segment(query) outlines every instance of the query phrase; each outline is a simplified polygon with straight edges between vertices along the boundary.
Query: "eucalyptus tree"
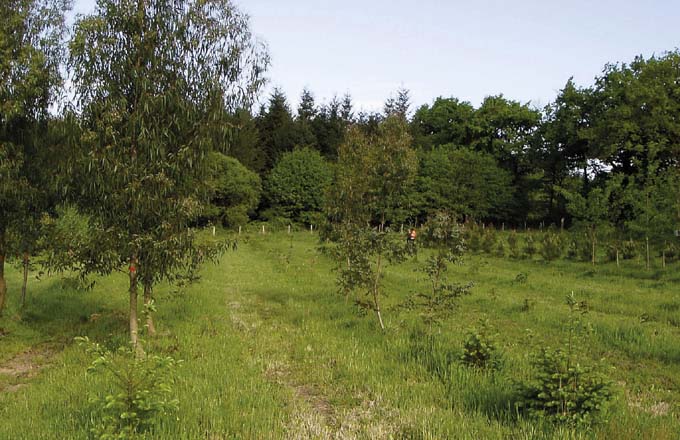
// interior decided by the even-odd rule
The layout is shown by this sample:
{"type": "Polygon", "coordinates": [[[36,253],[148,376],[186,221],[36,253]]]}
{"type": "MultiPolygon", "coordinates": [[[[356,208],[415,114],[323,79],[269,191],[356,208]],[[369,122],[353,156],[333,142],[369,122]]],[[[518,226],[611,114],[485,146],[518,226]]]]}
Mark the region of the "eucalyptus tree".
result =
{"type": "Polygon", "coordinates": [[[431,325],[440,321],[452,313],[458,305],[458,300],[461,296],[471,294],[472,283],[463,284],[450,282],[447,275],[449,264],[461,263],[465,250],[465,243],[455,215],[444,211],[440,211],[431,216],[428,220],[420,235],[420,239],[425,246],[434,250],[427,258],[425,264],[420,270],[427,276],[428,288],[414,294],[406,302],[405,307],[418,310],[424,322],[431,325]]]}
{"type": "MultiPolygon", "coordinates": [[[[138,332],[137,309],[138,282],[144,286],[144,302],[150,304],[153,286],[162,280],[176,280],[206,254],[198,245],[190,225],[209,201],[208,181],[210,153],[230,140],[226,113],[247,105],[263,83],[268,60],[265,52],[250,34],[248,18],[228,0],[98,0],[94,13],[78,19],[70,46],[70,65],[73,71],[73,82],[84,122],[81,144],[86,151],[75,159],[76,174],[72,189],[81,208],[100,227],[102,255],[108,255],[107,260],[84,268],[97,267],[99,271],[112,271],[124,265],[128,267],[130,304],[129,323],[131,342],[136,345],[138,332]]],[[[153,322],[149,322],[149,331],[153,332],[153,322]]]]}
{"type": "Polygon", "coordinates": [[[46,197],[44,160],[49,156],[47,137],[50,105],[54,104],[62,82],[60,71],[63,51],[62,36],[64,32],[64,13],[69,7],[69,0],[5,0],[0,5],[0,116],[0,315],[5,305],[7,288],[4,276],[4,265],[9,246],[7,239],[8,229],[13,227],[19,251],[24,255],[25,267],[27,267],[27,254],[36,239],[35,227],[45,205],[46,197]]]}
{"type": "Polygon", "coordinates": [[[338,261],[338,281],[342,291],[347,295],[354,291],[365,294],[355,300],[358,305],[376,313],[380,326],[385,329],[381,311],[382,281],[387,264],[404,258],[406,250],[403,238],[389,231],[390,216],[415,177],[417,165],[415,152],[411,148],[411,138],[407,131],[406,120],[397,116],[391,116],[379,125],[376,135],[366,135],[357,127],[351,127],[338,152],[338,160],[333,181],[327,199],[327,213],[331,222],[330,238],[337,243],[335,250],[338,261]]]}

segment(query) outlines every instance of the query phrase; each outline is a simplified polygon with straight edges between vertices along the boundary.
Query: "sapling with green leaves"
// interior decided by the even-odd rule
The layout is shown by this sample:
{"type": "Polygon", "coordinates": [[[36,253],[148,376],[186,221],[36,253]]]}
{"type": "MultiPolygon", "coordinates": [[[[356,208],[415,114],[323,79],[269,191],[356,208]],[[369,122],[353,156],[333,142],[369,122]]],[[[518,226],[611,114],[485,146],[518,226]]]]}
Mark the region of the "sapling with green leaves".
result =
{"type": "Polygon", "coordinates": [[[350,127],[344,142],[339,148],[333,183],[326,198],[326,211],[329,222],[326,236],[335,243],[334,254],[338,262],[337,270],[340,289],[347,297],[353,292],[364,292],[356,300],[357,305],[375,312],[381,328],[385,328],[381,313],[382,280],[387,265],[404,259],[407,254],[405,237],[391,231],[389,225],[394,219],[390,217],[415,177],[417,164],[415,153],[411,148],[411,141],[405,121],[393,115],[381,123],[375,134],[367,134],[355,127],[350,127]]]}
{"type": "Polygon", "coordinates": [[[427,276],[428,288],[416,293],[409,298],[405,305],[408,309],[416,309],[427,324],[437,323],[454,311],[461,296],[469,294],[472,284],[451,283],[448,279],[447,275],[449,264],[461,263],[465,250],[465,245],[460,228],[455,217],[449,213],[439,212],[429,219],[420,234],[423,245],[433,251],[428,257],[420,270],[427,276]]]}
{"type": "Polygon", "coordinates": [[[209,203],[210,153],[229,144],[228,112],[247,105],[262,84],[268,58],[250,34],[248,17],[227,0],[98,0],[94,13],[77,19],[70,47],[70,65],[74,72],[73,84],[83,117],[83,129],[73,153],[71,196],[98,227],[100,239],[96,244],[101,254],[111,257],[104,261],[87,261],[82,270],[95,270],[105,273],[125,267],[128,274],[130,307],[129,324],[131,342],[136,343],[138,330],[137,307],[138,283],[144,286],[144,303],[152,301],[153,286],[163,280],[176,281],[208,252],[197,244],[191,225],[209,203]]]}

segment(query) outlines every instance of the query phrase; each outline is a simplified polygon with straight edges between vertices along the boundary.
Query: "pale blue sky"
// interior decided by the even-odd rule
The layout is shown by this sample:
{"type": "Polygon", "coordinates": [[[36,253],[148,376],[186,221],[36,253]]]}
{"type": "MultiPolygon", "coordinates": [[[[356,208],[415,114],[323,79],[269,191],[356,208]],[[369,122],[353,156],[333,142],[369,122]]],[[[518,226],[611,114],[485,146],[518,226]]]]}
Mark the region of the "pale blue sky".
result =
{"type": "MultiPolygon", "coordinates": [[[[646,57],[680,47],[680,2],[676,0],[623,1],[487,0],[467,1],[407,0],[235,0],[239,7],[250,15],[254,33],[267,43],[272,59],[270,87],[277,86],[283,89],[294,107],[304,86],[313,91],[318,102],[350,91],[358,108],[380,109],[385,99],[400,86],[410,89],[414,105],[428,103],[438,96],[454,96],[477,105],[487,95],[502,93],[509,98],[541,106],[551,101],[571,75],[579,85],[589,85],[607,62],[629,61],[639,53],[646,57]]],[[[74,0],[74,12],[87,13],[93,9],[94,0],[74,0]]]]}

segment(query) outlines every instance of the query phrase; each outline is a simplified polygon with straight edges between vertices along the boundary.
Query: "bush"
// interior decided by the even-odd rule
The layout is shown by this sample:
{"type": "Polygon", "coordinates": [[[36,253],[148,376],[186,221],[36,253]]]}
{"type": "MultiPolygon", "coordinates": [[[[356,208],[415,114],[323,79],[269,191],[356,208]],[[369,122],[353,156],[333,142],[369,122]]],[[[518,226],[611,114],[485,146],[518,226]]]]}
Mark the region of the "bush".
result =
{"type": "Polygon", "coordinates": [[[524,254],[528,259],[532,259],[535,254],[537,250],[534,237],[530,234],[527,234],[525,240],[524,254]]]}
{"type": "Polygon", "coordinates": [[[518,399],[516,404],[518,408],[525,411],[529,416],[550,421],[572,425],[588,425],[595,421],[612,395],[610,382],[591,368],[573,362],[570,355],[561,349],[553,350],[546,347],[533,356],[532,365],[535,370],[534,379],[517,385],[518,399]]]}
{"type": "Polygon", "coordinates": [[[490,228],[482,229],[482,236],[481,247],[482,251],[488,254],[492,254],[496,243],[496,234],[494,230],[490,228]]]}
{"type": "Polygon", "coordinates": [[[466,229],[465,239],[467,244],[468,249],[473,252],[478,252],[482,247],[483,235],[481,229],[473,225],[466,229]]]}
{"type": "Polygon", "coordinates": [[[566,258],[570,260],[577,260],[578,256],[578,243],[574,239],[570,240],[567,247],[566,258]]]}
{"type": "Polygon", "coordinates": [[[540,253],[544,260],[549,261],[553,261],[561,257],[562,253],[562,240],[559,234],[552,232],[547,232],[543,237],[541,242],[541,246],[540,253]]]}
{"type": "Polygon", "coordinates": [[[497,244],[494,251],[494,255],[499,258],[501,258],[505,257],[506,253],[506,249],[505,242],[501,239],[500,239],[497,244]]]}
{"type": "Polygon", "coordinates": [[[677,261],[680,257],[680,248],[679,246],[669,242],[668,241],[665,245],[664,249],[665,255],[667,262],[677,261]]]}
{"type": "Polygon", "coordinates": [[[631,239],[623,242],[621,248],[623,259],[628,260],[638,257],[639,251],[638,244],[631,239]]]}
{"type": "Polygon", "coordinates": [[[518,259],[521,258],[521,252],[519,246],[519,242],[517,234],[515,231],[512,231],[508,237],[507,241],[508,241],[509,256],[514,259],[518,259]]]}
{"type": "Polygon", "coordinates": [[[529,416],[555,423],[562,423],[574,426],[579,425],[588,425],[595,421],[612,395],[611,382],[593,368],[582,365],[576,354],[576,349],[582,341],[577,341],[582,331],[588,328],[581,318],[589,311],[585,301],[578,302],[573,293],[566,298],[569,309],[568,336],[563,347],[553,350],[549,348],[540,348],[533,356],[532,363],[534,377],[524,382],[516,383],[517,393],[516,408],[526,411],[529,416]]]}
{"type": "Polygon", "coordinates": [[[491,370],[497,369],[500,363],[491,331],[488,320],[480,320],[480,325],[476,328],[469,329],[466,336],[463,347],[463,353],[460,357],[460,361],[467,366],[480,369],[491,370]]]}
{"type": "Polygon", "coordinates": [[[172,398],[172,386],[174,382],[174,372],[178,362],[171,357],[140,355],[132,347],[124,346],[112,353],[98,344],[90,342],[87,337],[77,337],[78,343],[86,348],[87,352],[95,358],[87,372],[104,374],[112,381],[113,393],[95,397],[91,401],[95,409],[95,417],[99,421],[91,430],[93,435],[101,439],[133,438],[148,430],[163,417],[178,411],[178,400],[172,398]]]}

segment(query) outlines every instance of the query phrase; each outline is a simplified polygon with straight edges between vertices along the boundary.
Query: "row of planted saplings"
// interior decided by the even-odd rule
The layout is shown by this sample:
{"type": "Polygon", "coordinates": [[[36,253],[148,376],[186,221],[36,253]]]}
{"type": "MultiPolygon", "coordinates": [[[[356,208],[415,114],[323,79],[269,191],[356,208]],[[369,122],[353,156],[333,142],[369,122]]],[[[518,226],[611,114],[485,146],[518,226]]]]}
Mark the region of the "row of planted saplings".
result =
{"type": "Polygon", "coordinates": [[[665,268],[667,264],[680,260],[680,240],[666,240],[661,243],[651,243],[647,240],[622,239],[614,238],[601,239],[590,232],[568,232],[550,228],[544,231],[530,231],[519,233],[515,231],[503,232],[490,227],[482,227],[472,224],[464,227],[464,235],[468,249],[473,252],[483,253],[501,258],[508,257],[514,259],[532,259],[537,256],[547,261],[552,261],[563,258],[575,261],[591,262],[593,264],[605,262],[615,262],[619,266],[623,260],[631,260],[642,266],[651,267],[652,259],[656,259],[661,262],[661,266],[665,268]]]}

